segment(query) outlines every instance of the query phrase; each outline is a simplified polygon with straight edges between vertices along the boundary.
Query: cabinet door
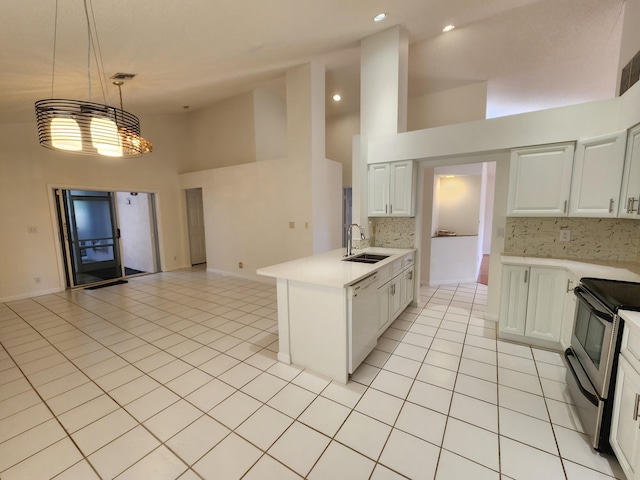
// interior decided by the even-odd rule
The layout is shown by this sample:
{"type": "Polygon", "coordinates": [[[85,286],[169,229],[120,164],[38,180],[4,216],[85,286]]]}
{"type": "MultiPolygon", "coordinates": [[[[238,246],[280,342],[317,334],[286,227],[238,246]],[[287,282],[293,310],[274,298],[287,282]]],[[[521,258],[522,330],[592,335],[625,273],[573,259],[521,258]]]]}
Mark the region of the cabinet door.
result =
{"type": "Polygon", "coordinates": [[[564,309],[565,283],[566,275],[564,270],[551,268],[531,267],[530,272],[529,290],[528,294],[525,335],[530,337],[559,343],[564,309]]]}
{"type": "Polygon", "coordinates": [[[578,277],[567,272],[566,283],[566,290],[564,304],[564,310],[562,324],[560,343],[563,350],[566,350],[570,345],[573,328],[575,321],[575,312],[577,304],[577,300],[573,290],[579,284],[579,277],[578,277]]]}
{"type": "Polygon", "coordinates": [[[503,268],[502,285],[500,314],[499,323],[500,331],[511,334],[520,335],[524,335],[527,310],[528,286],[529,267],[512,265],[505,265],[503,268]]]}
{"type": "Polygon", "coordinates": [[[403,281],[404,285],[403,292],[403,299],[402,303],[405,309],[413,300],[414,296],[414,269],[415,268],[411,267],[404,271],[403,276],[403,281]]]}
{"type": "Polygon", "coordinates": [[[402,302],[402,292],[403,288],[402,275],[398,275],[391,281],[390,300],[390,322],[392,322],[399,316],[403,309],[402,302]]]}
{"type": "Polygon", "coordinates": [[[584,217],[616,217],[618,210],[625,152],[626,131],[615,134],[578,142],[575,157],[569,206],[569,216],[584,217]]]}
{"type": "Polygon", "coordinates": [[[379,288],[378,293],[378,335],[382,334],[390,324],[390,314],[391,282],[389,282],[383,286],[379,288]]]}
{"type": "Polygon", "coordinates": [[[640,376],[622,355],[619,360],[613,407],[610,443],[625,474],[628,479],[636,479],[640,477],[639,464],[640,458],[640,431],[637,416],[638,405],[640,390],[640,376]]]}
{"type": "Polygon", "coordinates": [[[625,160],[621,192],[619,204],[618,216],[622,218],[640,218],[640,124],[629,131],[625,160]]]}
{"type": "Polygon", "coordinates": [[[413,186],[414,184],[413,167],[413,161],[404,161],[402,162],[395,162],[390,164],[390,201],[389,214],[393,216],[414,216],[413,186]]]}
{"type": "Polygon", "coordinates": [[[368,216],[388,216],[389,207],[390,165],[387,163],[383,164],[373,164],[368,166],[368,216]]]}
{"type": "Polygon", "coordinates": [[[533,147],[511,150],[510,172],[507,216],[549,216],[553,217],[566,216],[570,190],[574,148],[573,144],[559,144],[547,146],[533,147]]]}

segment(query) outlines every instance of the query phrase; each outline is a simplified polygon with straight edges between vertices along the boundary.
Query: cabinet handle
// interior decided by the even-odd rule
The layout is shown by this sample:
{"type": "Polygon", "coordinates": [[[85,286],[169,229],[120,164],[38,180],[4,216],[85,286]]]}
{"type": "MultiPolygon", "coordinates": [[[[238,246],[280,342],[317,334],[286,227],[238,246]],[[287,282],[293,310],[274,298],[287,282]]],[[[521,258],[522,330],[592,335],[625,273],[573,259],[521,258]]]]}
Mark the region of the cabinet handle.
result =
{"type": "Polygon", "coordinates": [[[410,271],[408,277],[409,280],[412,280],[413,278],[413,271],[410,271]]]}
{"type": "Polygon", "coordinates": [[[613,213],[614,199],[612,199],[614,198],[610,199],[609,206],[609,213],[613,213]]]}
{"type": "Polygon", "coordinates": [[[632,197],[631,200],[631,211],[630,213],[636,212],[639,216],[640,214],[640,194],[637,201],[635,197],[632,197]],[[634,208],[635,202],[638,201],[639,203],[638,208],[634,208]]]}
{"type": "Polygon", "coordinates": [[[567,211],[568,201],[566,200],[565,199],[563,209],[563,213],[567,213],[567,211]]]}
{"type": "Polygon", "coordinates": [[[388,214],[388,206],[389,205],[385,204],[385,214],[388,214]]]}
{"type": "Polygon", "coordinates": [[[390,207],[390,211],[389,214],[392,214],[393,212],[393,206],[391,203],[390,207]]]}
{"type": "Polygon", "coordinates": [[[627,204],[627,212],[625,213],[629,214],[632,213],[633,197],[628,197],[627,204]]]}
{"type": "Polygon", "coordinates": [[[640,394],[636,394],[635,397],[634,409],[633,416],[633,421],[635,421],[638,419],[639,409],[640,398],[640,394]]]}
{"type": "Polygon", "coordinates": [[[528,270],[525,271],[524,279],[524,283],[526,284],[528,280],[528,270]]]}
{"type": "Polygon", "coordinates": [[[567,287],[566,292],[568,293],[572,291],[573,290],[572,286],[573,282],[573,280],[569,279],[567,281],[567,287]]]}

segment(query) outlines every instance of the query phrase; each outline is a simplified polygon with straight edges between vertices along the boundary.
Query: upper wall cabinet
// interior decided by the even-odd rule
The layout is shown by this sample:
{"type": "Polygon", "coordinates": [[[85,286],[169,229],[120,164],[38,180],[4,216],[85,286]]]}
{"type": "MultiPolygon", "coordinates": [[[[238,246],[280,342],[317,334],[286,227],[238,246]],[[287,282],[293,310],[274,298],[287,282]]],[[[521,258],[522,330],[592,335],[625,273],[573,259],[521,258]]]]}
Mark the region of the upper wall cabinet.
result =
{"type": "Polygon", "coordinates": [[[413,161],[402,161],[398,162],[371,164],[368,168],[368,216],[373,217],[410,217],[415,215],[415,182],[416,176],[413,161]]]}
{"type": "Polygon", "coordinates": [[[629,130],[621,192],[619,201],[618,216],[622,218],[640,218],[640,124],[629,130]]]}
{"type": "Polygon", "coordinates": [[[508,216],[531,217],[551,217],[566,216],[570,192],[574,147],[573,143],[551,145],[516,149],[511,151],[508,203],[508,216]]]}
{"type": "Polygon", "coordinates": [[[577,142],[571,187],[571,193],[569,205],[569,215],[577,217],[595,217],[604,218],[617,216],[625,153],[626,131],[577,142]]]}

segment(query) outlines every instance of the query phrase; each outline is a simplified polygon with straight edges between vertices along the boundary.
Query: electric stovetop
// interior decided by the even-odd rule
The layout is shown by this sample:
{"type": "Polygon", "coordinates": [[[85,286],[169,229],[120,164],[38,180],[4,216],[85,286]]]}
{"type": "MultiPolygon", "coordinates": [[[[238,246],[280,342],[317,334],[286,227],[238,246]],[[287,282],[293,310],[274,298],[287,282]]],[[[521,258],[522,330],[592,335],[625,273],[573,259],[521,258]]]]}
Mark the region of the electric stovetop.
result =
{"type": "Polygon", "coordinates": [[[614,313],[621,309],[627,310],[640,311],[640,283],[587,277],[583,277],[580,281],[585,288],[595,297],[614,313]]]}

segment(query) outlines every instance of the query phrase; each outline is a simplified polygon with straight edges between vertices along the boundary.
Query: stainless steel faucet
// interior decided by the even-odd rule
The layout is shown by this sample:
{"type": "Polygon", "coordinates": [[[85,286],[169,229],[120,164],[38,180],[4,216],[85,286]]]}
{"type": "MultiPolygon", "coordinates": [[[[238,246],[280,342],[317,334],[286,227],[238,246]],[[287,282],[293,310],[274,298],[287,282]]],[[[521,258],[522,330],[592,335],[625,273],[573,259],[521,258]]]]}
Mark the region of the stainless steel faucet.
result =
{"type": "Polygon", "coordinates": [[[356,224],[352,224],[348,227],[347,232],[347,252],[345,256],[349,256],[352,255],[352,231],[353,227],[357,227],[360,232],[361,241],[362,240],[366,239],[365,238],[364,232],[360,226],[356,224]]]}

